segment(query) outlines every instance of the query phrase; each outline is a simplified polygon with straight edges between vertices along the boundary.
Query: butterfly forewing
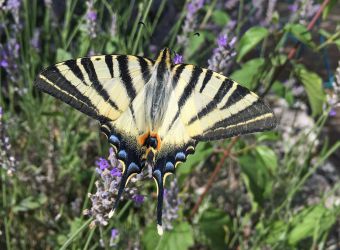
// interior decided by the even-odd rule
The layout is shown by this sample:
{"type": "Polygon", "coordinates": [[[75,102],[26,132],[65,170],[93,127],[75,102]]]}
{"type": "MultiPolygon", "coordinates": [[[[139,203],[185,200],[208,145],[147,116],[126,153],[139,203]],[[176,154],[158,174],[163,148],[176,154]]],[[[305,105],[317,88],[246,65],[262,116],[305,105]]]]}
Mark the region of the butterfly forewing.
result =
{"type": "Polygon", "coordinates": [[[173,118],[171,122],[162,126],[169,127],[168,131],[164,130],[163,134],[178,135],[184,134],[185,139],[176,137],[175,142],[173,137],[169,138],[169,142],[179,144],[183,141],[187,141],[187,137],[200,141],[221,139],[243,134],[271,129],[276,125],[276,121],[271,109],[264,104],[257,95],[230,79],[217,73],[191,65],[176,65],[172,73],[174,78],[179,77],[177,84],[174,84],[174,91],[176,95],[178,107],[175,114],[172,114],[173,118]],[[185,132],[183,130],[184,126],[185,132]]]}
{"type": "Polygon", "coordinates": [[[116,120],[129,106],[136,96],[141,90],[147,81],[153,66],[153,61],[146,58],[133,56],[117,55],[107,55],[103,56],[96,56],[67,61],[59,63],[46,69],[40,73],[36,80],[36,86],[43,91],[48,93],[67,103],[86,114],[95,118],[103,122],[116,120]]]}

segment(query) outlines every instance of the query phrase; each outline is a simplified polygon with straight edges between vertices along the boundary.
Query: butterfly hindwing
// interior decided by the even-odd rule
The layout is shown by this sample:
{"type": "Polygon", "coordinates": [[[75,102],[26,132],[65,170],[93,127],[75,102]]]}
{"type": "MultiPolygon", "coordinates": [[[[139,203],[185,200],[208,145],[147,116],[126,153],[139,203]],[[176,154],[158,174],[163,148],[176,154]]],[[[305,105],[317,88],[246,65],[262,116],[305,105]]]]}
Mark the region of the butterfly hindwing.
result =
{"type": "Polygon", "coordinates": [[[150,75],[153,65],[153,61],[149,59],[135,56],[117,55],[105,55],[101,56],[95,56],[62,62],[43,70],[38,76],[35,83],[37,88],[58,98],[84,113],[101,121],[114,121],[127,109],[136,96],[146,83],[150,75]]]}

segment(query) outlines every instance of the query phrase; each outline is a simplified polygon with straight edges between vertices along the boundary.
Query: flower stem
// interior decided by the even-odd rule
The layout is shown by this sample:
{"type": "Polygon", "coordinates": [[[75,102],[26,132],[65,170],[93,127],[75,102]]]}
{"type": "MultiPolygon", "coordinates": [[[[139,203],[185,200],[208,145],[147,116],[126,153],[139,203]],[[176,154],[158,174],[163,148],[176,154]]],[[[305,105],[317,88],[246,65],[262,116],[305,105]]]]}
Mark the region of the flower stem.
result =
{"type": "Polygon", "coordinates": [[[92,222],[92,218],[91,218],[87,220],[77,231],[72,234],[70,238],[68,238],[68,239],[63,245],[60,249],[61,250],[65,250],[80,233],[92,222]]]}
{"type": "Polygon", "coordinates": [[[218,164],[215,168],[208,181],[203,192],[200,196],[190,214],[189,219],[192,219],[194,215],[195,215],[204,198],[212,186],[217,176],[225,162],[225,161],[230,155],[231,150],[232,148],[238,140],[240,138],[237,136],[238,137],[233,137],[227,148],[224,151],[224,153],[221,159],[218,164]]]}
{"type": "MultiPolygon", "coordinates": [[[[140,27],[137,34],[137,38],[136,38],[132,52],[132,54],[135,54],[137,51],[137,49],[139,42],[142,30],[142,27],[140,27]]],[[[151,5],[153,1],[154,0],[148,0],[148,4],[145,11],[143,16],[142,18],[142,22],[145,23],[146,17],[147,17],[150,10],[151,5]]]]}

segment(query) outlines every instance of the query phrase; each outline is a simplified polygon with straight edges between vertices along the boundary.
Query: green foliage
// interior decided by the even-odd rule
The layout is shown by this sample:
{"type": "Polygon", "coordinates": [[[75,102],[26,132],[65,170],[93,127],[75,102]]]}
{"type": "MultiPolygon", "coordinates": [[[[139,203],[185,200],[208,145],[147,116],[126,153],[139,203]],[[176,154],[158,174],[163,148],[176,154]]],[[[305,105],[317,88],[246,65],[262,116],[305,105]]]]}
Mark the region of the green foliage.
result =
{"type": "Polygon", "coordinates": [[[312,36],[311,34],[304,25],[300,24],[287,24],[284,29],[284,30],[289,32],[292,34],[301,42],[312,47],[314,46],[313,42],[312,41],[312,36]]]}
{"type": "Polygon", "coordinates": [[[300,65],[296,65],[295,69],[295,73],[303,85],[306,91],[308,98],[310,104],[312,109],[313,115],[314,116],[318,115],[322,113],[322,104],[323,104],[325,100],[325,96],[324,92],[322,88],[322,80],[319,75],[313,72],[308,71],[304,66],[300,65]]]}
{"type": "Polygon", "coordinates": [[[172,230],[168,232],[166,231],[162,237],[160,237],[155,229],[155,225],[151,225],[147,227],[144,233],[145,235],[142,241],[144,246],[146,250],[158,250],[162,249],[167,250],[185,250],[192,246],[194,242],[192,227],[186,222],[183,222],[176,224],[172,230]]]}
{"type": "Polygon", "coordinates": [[[232,225],[229,216],[222,210],[210,208],[204,211],[201,216],[199,220],[199,227],[200,231],[205,235],[208,245],[213,249],[226,249],[227,245],[228,238],[230,237],[231,229],[232,225]]]}
{"type": "Polygon", "coordinates": [[[235,71],[231,74],[231,78],[239,83],[243,86],[252,89],[255,85],[259,76],[259,72],[261,72],[265,62],[266,61],[262,58],[256,58],[251,60],[250,60],[243,64],[241,69],[235,71]]]}
{"type": "Polygon", "coordinates": [[[240,40],[237,48],[238,52],[237,59],[238,62],[242,60],[242,58],[260,43],[263,39],[269,35],[269,33],[267,29],[263,27],[260,27],[256,26],[258,27],[253,27],[246,31],[245,33],[240,40]]]}

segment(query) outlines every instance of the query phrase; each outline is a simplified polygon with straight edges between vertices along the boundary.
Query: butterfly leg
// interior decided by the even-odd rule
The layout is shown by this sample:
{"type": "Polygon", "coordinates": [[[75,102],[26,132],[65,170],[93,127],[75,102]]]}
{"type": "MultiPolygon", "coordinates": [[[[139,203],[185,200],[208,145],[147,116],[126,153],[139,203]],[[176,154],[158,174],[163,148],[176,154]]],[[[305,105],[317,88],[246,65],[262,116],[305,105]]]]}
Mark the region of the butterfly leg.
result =
{"type": "Polygon", "coordinates": [[[173,174],[175,172],[175,168],[173,163],[171,162],[166,162],[164,165],[164,161],[162,161],[156,165],[153,171],[153,177],[156,183],[157,187],[157,194],[158,198],[157,209],[157,230],[159,235],[163,235],[162,220],[162,211],[163,207],[164,191],[164,186],[166,178],[169,174],[173,174]]]}

